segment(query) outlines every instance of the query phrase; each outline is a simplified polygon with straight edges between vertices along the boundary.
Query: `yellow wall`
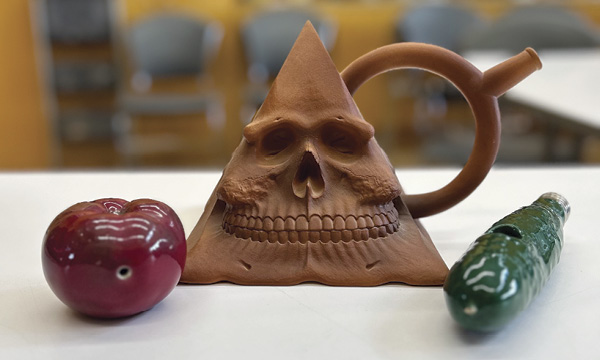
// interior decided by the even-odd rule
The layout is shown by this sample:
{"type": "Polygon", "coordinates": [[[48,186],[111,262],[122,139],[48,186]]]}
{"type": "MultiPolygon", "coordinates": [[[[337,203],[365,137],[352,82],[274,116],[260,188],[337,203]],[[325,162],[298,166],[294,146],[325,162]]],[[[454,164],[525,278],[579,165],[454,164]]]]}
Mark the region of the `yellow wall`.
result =
{"type": "Polygon", "coordinates": [[[0,170],[9,169],[42,168],[50,166],[50,151],[47,120],[43,110],[42,97],[40,91],[40,83],[37,71],[28,4],[27,0],[1,0],[0,5],[0,170]]]}

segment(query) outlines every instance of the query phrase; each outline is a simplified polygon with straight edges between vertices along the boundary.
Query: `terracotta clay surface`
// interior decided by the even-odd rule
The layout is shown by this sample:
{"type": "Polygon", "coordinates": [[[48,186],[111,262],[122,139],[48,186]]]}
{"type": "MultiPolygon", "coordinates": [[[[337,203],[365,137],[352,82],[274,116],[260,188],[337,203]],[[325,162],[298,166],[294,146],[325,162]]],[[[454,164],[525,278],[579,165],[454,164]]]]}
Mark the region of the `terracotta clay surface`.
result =
{"type": "MultiPolygon", "coordinates": [[[[413,206],[420,216],[441,211],[462,200],[479,184],[491,166],[498,147],[499,121],[495,94],[484,96],[485,102],[473,106],[477,122],[484,116],[489,123],[482,135],[483,169],[476,162],[474,171],[464,171],[448,186],[438,191],[411,197],[404,194],[387,156],[375,140],[373,127],[363,119],[350,94],[363,82],[382,71],[408,66],[436,70],[426,56],[421,56],[425,63],[399,63],[388,58],[399,56],[394,49],[382,56],[376,51],[358,60],[340,75],[311,24],[306,23],[263,104],[243,133],[244,137],[232,156],[198,223],[188,239],[188,256],[181,282],[206,284],[222,281],[258,285],[289,285],[312,281],[332,285],[369,286],[392,282],[420,285],[442,285],[448,269],[425,230],[412,214],[413,206]]],[[[481,89],[483,74],[471,66],[468,75],[477,77],[459,88],[470,102],[481,89]]],[[[451,60],[440,73],[444,76],[458,66],[451,60]]],[[[488,88],[501,88],[495,84],[488,88]]]]}

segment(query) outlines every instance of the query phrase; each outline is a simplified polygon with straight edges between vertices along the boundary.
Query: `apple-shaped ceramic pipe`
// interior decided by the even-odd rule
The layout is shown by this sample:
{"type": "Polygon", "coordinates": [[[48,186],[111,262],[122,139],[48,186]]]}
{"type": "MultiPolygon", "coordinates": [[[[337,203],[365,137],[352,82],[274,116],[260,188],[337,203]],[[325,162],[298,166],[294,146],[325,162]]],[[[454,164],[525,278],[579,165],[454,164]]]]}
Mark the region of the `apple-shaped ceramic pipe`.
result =
{"type": "Polygon", "coordinates": [[[62,302],[75,310],[94,317],[113,318],[133,315],[151,308],[166,297],[178,283],[185,264],[186,254],[186,241],[182,224],[175,212],[163,202],[147,199],[140,199],[130,202],[120,199],[108,198],[75,204],[58,215],[50,225],[44,237],[42,263],[45,277],[52,290],[62,302]]]}

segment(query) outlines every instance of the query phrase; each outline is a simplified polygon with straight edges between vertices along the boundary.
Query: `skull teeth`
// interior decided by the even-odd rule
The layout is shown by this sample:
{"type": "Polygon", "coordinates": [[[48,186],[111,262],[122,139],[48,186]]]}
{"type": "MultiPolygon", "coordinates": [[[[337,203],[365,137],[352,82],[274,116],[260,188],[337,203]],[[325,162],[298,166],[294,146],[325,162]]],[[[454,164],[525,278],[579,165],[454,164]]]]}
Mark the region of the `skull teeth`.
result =
{"type": "Polygon", "coordinates": [[[380,237],[384,237],[397,231],[399,227],[398,214],[394,206],[389,206],[387,211],[378,214],[357,216],[351,215],[345,216],[313,215],[309,217],[302,215],[296,217],[276,218],[266,217],[261,218],[251,215],[228,212],[224,215],[223,224],[223,230],[239,238],[262,242],[281,243],[336,242],[363,241],[380,237]]]}

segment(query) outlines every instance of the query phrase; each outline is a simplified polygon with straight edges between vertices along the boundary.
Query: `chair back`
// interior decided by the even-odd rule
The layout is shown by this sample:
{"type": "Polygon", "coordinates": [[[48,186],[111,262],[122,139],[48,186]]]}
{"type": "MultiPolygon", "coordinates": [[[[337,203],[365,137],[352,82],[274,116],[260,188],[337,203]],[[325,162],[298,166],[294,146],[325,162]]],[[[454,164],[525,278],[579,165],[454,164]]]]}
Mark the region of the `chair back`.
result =
{"type": "Polygon", "coordinates": [[[453,5],[437,4],[435,5],[426,5],[415,8],[404,14],[398,19],[396,27],[396,36],[399,41],[419,42],[437,45],[456,52],[460,50],[460,46],[465,36],[471,31],[477,29],[483,25],[482,19],[472,11],[466,8],[453,5]]]}
{"type": "Polygon", "coordinates": [[[600,37],[598,31],[591,26],[581,17],[577,14],[560,7],[539,5],[517,8],[502,17],[486,30],[474,35],[469,41],[469,49],[499,49],[514,52],[518,52],[527,47],[531,47],[537,50],[563,48],[584,48],[600,46],[600,37]]]}
{"type": "Polygon", "coordinates": [[[140,71],[154,77],[161,77],[185,75],[198,75],[205,71],[205,67],[209,60],[213,58],[218,48],[222,38],[222,30],[218,24],[178,14],[160,14],[143,20],[132,27],[129,36],[130,49],[136,71],[140,71]]]}
{"type": "Polygon", "coordinates": [[[110,21],[110,10],[108,0],[47,0],[46,5],[46,9],[48,28],[50,40],[55,43],[74,44],[78,44],[101,43],[110,41],[111,26],[110,21]]]}
{"type": "Polygon", "coordinates": [[[307,20],[311,21],[318,33],[325,47],[330,51],[333,46],[336,36],[336,28],[331,22],[315,13],[302,9],[284,8],[278,9],[263,10],[247,20],[242,29],[242,38],[247,59],[249,63],[249,76],[251,81],[263,82],[277,75],[303,26],[307,20]]]}

